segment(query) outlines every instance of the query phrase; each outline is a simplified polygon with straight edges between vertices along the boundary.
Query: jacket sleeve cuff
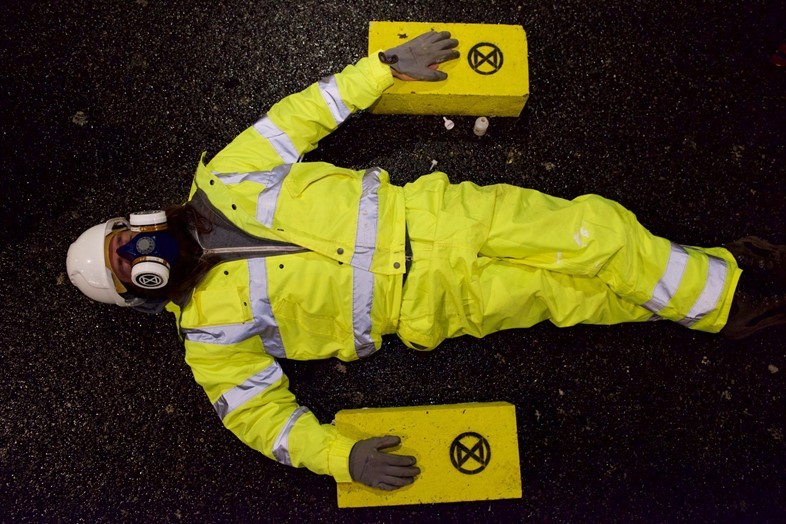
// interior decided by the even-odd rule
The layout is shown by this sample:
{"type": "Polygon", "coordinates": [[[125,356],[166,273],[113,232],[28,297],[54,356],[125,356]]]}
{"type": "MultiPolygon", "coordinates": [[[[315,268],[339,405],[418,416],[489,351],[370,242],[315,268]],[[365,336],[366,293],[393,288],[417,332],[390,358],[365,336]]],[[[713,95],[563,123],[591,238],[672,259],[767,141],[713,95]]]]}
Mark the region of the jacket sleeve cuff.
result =
{"type": "Polygon", "coordinates": [[[394,81],[390,66],[381,62],[379,55],[383,50],[377,50],[369,55],[370,68],[377,85],[380,91],[381,92],[393,85],[394,81]]]}
{"type": "Polygon", "coordinates": [[[336,439],[332,444],[330,448],[328,457],[330,474],[335,478],[336,482],[353,482],[349,470],[349,456],[352,448],[357,441],[341,435],[337,435],[336,439]]]}

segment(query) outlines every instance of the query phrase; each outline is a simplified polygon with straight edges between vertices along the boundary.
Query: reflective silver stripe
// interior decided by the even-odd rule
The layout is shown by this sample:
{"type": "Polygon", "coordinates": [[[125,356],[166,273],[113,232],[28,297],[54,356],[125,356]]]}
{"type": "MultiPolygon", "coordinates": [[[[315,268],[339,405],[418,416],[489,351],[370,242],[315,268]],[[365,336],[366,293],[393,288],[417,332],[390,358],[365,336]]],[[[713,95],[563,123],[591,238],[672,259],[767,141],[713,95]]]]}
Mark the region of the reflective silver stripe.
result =
{"type": "Polygon", "coordinates": [[[273,218],[275,214],[278,199],[282,186],[283,179],[289,174],[291,166],[289,163],[275,168],[271,171],[260,175],[258,181],[266,186],[264,190],[260,192],[257,204],[257,220],[267,227],[272,228],[273,218]]]}
{"type": "Polygon", "coordinates": [[[372,354],[376,350],[371,335],[372,325],[371,312],[373,297],[373,292],[374,274],[357,267],[353,267],[353,326],[355,347],[358,357],[363,358],[372,354]]]}
{"type": "Polygon", "coordinates": [[[213,174],[221,179],[222,182],[226,185],[230,185],[237,184],[243,181],[250,173],[219,173],[214,171],[213,174]]]}
{"type": "Polygon", "coordinates": [[[336,80],[335,76],[330,76],[319,81],[318,85],[322,95],[335,121],[337,126],[341,125],[350,115],[351,111],[346,105],[341,97],[336,80]]]}
{"type": "Polygon", "coordinates": [[[711,312],[718,306],[725,284],[728,267],[726,261],[713,256],[707,255],[709,260],[708,272],[705,285],[701,293],[689,312],[679,323],[687,327],[691,326],[697,322],[707,314],[711,312]]]}
{"type": "Polygon", "coordinates": [[[259,194],[257,204],[257,213],[256,217],[259,222],[268,227],[272,227],[273,218],[275,214],[276,207],[282,186],[282,182],[288,175],[291,169],[291,164],[282,164],[269,171],[263,171],[243,173],[214,173],[226,185],[231,185],[238,184],[245,181],[252,181],[266,186],[259,194]]]}
{"type": "Polygon", "coordinates": [[[292,428],[301,415],[309,411],[309,409],[301,406],[294,411],[278,435],[273,445],[272,453],[278,462],[287,465],[292,465],[289,449],[288,440],[292,428]]]}
{"type": "Polygon", "coordinates": [[[365,172],[362,181],[362,192],[359,202],[358,221],[355,246],[351,262],[353,266],[358,265],[368,270],[370,268],[376,244],[378,217],[378,190],[380,186],[379,174],[381,170],[377,168],[371,168],[365,172]]]}
{"type": "Polygon", "coordinates": [[[249,290],[254,321],[256,332],[262,340],[266,353],[281,358],[286,358],[286,354],[278,325],[274,316],[268,292],[268,283],[265,258],[248,259],[249,271],[249,290]]]}
{"type": "Polygon", "coordinates": [[[269,140],[277,154],[283,159],[284,163],[293,163],[297,161],[299,155],[297,150],[290,137],[276,126],[268,116],[265,116],[257,122],[253,126],[261,136],[269,140]]]}
{"type": "Polygon", "coordinates": [[[249,275],[249,292],[253,319],[249,322],[229,324],[196,328],[183,328],[182,332],[186,339],[190,341],[212,344],[228,344],[237,343],[256,335],[261,338],[265,351],[270,355],[281,358],[286,358],[284,347],[279,328],[273,314],[268,294],[265,258],[253,258],[247,260],[249,275]]]}
{"type": "Polygon", "coordinates": [[[221,420],[234,410],[266,390],[283,377],[283,372],[278,362],[275,362],[249,378],[241,384],[225,392],[213,405],[213,406],[221,420]]]}
{"type": "Polygon", "coordinates": [[[669,259],[664,274],[655,286],[653,291],[652,298],[642,306],[655,314],[664,308],[675,294],[680,284],[687,266],[689,256],[686,250],[682,246],[672,243],[669,259]]]}
{"type": "Polygon", "coordinates": [[[186,339],[190,341],[211,344],[231,344],[240,342],[254,335],[251,323],[243,323],[239,324],[230,324],[196,328],[184,328],[181,330],[186,339]]]}
{"type": "Polygon", "coordinates": [[[351,263],[353,267],[353,329],[356,353],[360,359],[374,353],[375,348],[371,334],[372,325],[371,314],[373,295],[374,274],[369,271],[372,261],[376,243],[378,220],[378,190],[380,185],[379,168],[373,168],[366,171],[362,180],[362,193],[360,198],[356,239],[351,263]]]}

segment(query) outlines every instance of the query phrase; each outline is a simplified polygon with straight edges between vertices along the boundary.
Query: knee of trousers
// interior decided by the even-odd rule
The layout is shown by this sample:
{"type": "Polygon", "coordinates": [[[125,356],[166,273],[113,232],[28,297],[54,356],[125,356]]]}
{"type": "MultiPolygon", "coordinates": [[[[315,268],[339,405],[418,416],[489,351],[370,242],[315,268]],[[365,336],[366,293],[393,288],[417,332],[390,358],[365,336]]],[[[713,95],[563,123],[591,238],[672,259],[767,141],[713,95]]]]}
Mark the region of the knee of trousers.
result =
{"type": "Polygon", "coordinates": [[[650,238],[649,232],[640,225],[634,213],[615,201],[593,194],[578,197],[572,201],[574,205],[580,206],[580,214],[581,228],[578,232],[574,232],[576,242],[583,247],[590,237],[596,242],[596,249],[608,256],[620,250],[629,250],[650,238]]]}
{"type": "Polygon", "coordinates": [[[638,223],[635,214],[617,202],[595,194],[588,194],[576,198],[573,202],[581,205],[586,208],[585,215],[599,219],[601,223],[612,229],[624,231],[630,228],[638,223]]]}

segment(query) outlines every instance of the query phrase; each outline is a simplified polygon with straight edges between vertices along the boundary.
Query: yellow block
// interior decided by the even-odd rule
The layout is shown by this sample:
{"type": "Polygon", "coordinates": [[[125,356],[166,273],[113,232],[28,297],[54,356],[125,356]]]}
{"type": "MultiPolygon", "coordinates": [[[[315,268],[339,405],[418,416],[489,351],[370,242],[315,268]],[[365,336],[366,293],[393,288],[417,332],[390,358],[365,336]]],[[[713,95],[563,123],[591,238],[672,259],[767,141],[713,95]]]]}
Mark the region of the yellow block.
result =
{"type": "Polygon", "coordinates": [[[437,82],[409,82],[396,79],[394,83],[371,109],[371,113],[386,114],[425,114],[493,116],[519,116],[529,95],[529,88],[526,35],[522,26],[514,25],[371,21],[369,29],[369,54],[389,49],[430,30],[450,32],[459,42],[460,58],[440,64],[439,68],[448,74],[448,80],[437,82]]]}
{"type": "Polygon", "coordinates": [[[341,434],[358,439],[389,435],[401,436],[402,444],[394,453],[415,456],[421,473],[411,485],[389,492],[370,488],[358,483],[338,483],[338,504],[340,508],[516,498],[522,497],[515,406],[503,402],[426,406],[343,410],[335,416],[335,424],[341,434]]]}

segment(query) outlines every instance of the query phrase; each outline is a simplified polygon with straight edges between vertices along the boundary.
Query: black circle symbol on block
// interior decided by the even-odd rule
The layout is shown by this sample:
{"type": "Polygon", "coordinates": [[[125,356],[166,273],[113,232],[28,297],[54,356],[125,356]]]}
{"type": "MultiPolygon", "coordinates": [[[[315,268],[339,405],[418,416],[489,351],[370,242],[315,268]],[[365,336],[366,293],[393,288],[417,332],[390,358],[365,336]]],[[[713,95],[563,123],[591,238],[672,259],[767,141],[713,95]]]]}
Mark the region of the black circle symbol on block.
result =
{"type": "Polygon", "coordinates": [[[452,442],[450,451],[451,461],[454,467],[461,472],[465,474],[476,474],[484,470],[490,462],[491,455],[491,451],[489,443],[484,437],[477,433],[473,432],[465,432],[456,437],[452,442]]]}
{"type": "Polygon", "coordinates": [[[476,73],[483,75],[490,75],[495,73],[501,69],[503,64],[504,58],[501,49],[492,43],[482,42],[472,47],[468,54],[467,58],[470,66],[476,73]]]}

